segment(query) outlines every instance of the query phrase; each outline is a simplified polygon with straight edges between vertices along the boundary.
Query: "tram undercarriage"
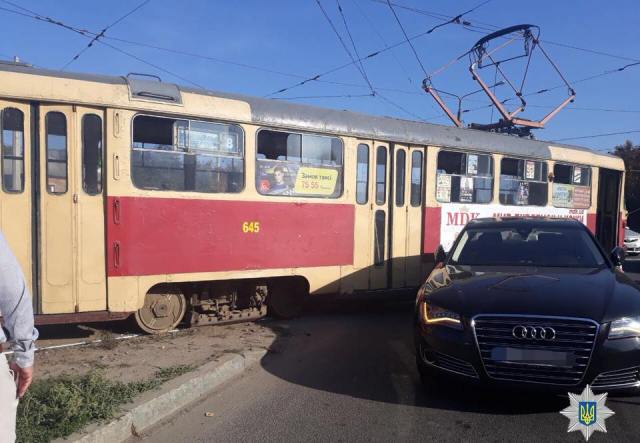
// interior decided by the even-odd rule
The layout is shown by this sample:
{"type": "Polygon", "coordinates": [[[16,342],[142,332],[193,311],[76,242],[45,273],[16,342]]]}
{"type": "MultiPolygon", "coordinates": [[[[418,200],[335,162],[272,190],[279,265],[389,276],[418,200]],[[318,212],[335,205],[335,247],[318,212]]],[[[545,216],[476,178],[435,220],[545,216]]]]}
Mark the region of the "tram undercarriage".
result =
{"type": "Polygon", "coordinates": [[[299,315],[305,295],[308,294],[308,283],[302,277],[282,277],[264,280],[220,281],[176,284],[163,284],[155,286],[146,294],[144,306],[135,313],[134,318],[139,328],[149,333],[159,333],[168,331],[183,323],[190,327],[202,325],[254,320],[269,314],[279,318],[291,318],[299,315]]]}

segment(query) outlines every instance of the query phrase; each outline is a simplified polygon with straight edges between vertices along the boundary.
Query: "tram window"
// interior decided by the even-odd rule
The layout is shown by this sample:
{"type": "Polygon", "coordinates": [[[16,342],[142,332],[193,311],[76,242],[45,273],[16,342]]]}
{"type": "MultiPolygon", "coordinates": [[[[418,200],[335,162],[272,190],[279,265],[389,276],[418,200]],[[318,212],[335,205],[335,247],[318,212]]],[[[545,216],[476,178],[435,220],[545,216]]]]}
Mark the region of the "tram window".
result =
{"type": "Polygon", "coordinates": [[[411,176],[411,187],[410,202],[411,206],[416,207],[420,206],[422,203],[422,174],[423,156],[422,152],[418,151],[413,151],[412,155],[411,176]]]}
{"type": "Polygon", "coordinates": [[[82,124],[82,168],[83,190],[90,195],[96,195],[102,193],[102,120],[98,115],[92,114],[83,115],[82,124]]]}
{"type": "Polygon", "coordinates": [[[556,164],[554,167],[554,183],[571,184],[572,166],[568,165],[556,164]]]}
{"type": "Polygon", "coordinates": [[[23,114],[20,110],[13,108],[7,108],[2,111],[1,127],[2,135],[1,143],[2,145],[2,187],[5,192],[18,193],[24,191],[24,121],[23,114]]]}
{"type": "Polygon", "coordinates": [[[135,186],[142,189],[205,192],[210,193],[238,193],[244,188],[244,143],[242,130],[238,125],[140,115],[134,118],[133,125],[132,156],[132,178],[135,186]]]}
{"type": "Polygon", "coordinates": [[[436,198],[438,202],[488,203],[492,200],[493,178],[493,158],[487,154],[466,153],[450,151],[440,151],[438,155],[436,186],[436,198]]]}
{"type": "Polygon", "coordinates": [[[395,189],[396,193],[395,198],[395,202],[396,206],[400,207],[404,206],[405,202],[405,186],[406,164],[406,154],[404,150],[398,150],[396,153],[396,161],[395,168],[396,172],[395,189]]]}
{"type": "Polygon", "coordinates": [[[66,193],[68,188],[67,169],[67,130],[66,117],[61,112],[48,112],[45,123],[46,129],[47,174],[47,191],[52,194],[62,194],[66,193]]]}
{"type": "Polygon", "coordinates": [[[256,187],[259,193],[265,195],[295,196],[337,198],[342,194],[343,160],[343,145],[340,138],[308,134],[293,133],[263,129],[258,132],[257,141],[256,166],[256,187]]]}
{"type": "Polygon", "coordinates": [[[591,203],[591,170],[589,167],[556,163],[554,166],[552,192],[552,199],[554,207],[559,207],[577,209],[585,209],[590,207],[591,203]]]}
{"type": "Polygon", "coordinates": [[[356,184],[356,202],[359,204],[366,204],[368,201],[369,169],[369,146],[365,144],[359,144],[357,150],[357,161],[356,184]]]}
{"type": "Polygon", "coordinates": [[[547,205],[548,195],[547,172],[547,162],[510,158],[504,157],[501,162],[501,166],[499,199],[501,204],[506,205],[522,205],[543,206],[547,205]]]}
{"type": "Polygon", "coordinates": [[[386,222],[385,224],[386,216],[385,211],[381,210],[377,210],[375,213],[374,240],[374,265],[383,265],[385,258],[385,230],[386,222]]]}
{"type": "Polygon", "coordinates": [[[376,154],[376,192],[375,196],[376,200],[376,204],[381,205],[386,202],[386,181],[387,175],[386,171],[387,167],[387,152],[386,147],[378,146],[376,154]]]}

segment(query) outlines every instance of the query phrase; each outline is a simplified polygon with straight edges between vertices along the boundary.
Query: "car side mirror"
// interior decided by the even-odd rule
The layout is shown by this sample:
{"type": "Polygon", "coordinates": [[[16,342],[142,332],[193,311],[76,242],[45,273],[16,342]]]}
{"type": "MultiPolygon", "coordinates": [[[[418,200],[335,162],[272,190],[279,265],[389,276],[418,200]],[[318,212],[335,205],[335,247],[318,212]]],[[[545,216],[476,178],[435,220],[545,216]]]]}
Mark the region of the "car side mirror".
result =
{"type": "Polygon", "coordinates": [[[625,251],[622,247],[616,246],[616,248],[615,246],[611,252],[610,257],[610,258],[613,263],[615,267],[617,267],[621,268],[624,262],[625,258],[625,251]]]}
{"type": "Polygon", "coordinates": [[[434,256],[436,265],[440,263],[444,264],[446,260],[446,254],[442,245],[439,245],[436,250],[434,256]]]}

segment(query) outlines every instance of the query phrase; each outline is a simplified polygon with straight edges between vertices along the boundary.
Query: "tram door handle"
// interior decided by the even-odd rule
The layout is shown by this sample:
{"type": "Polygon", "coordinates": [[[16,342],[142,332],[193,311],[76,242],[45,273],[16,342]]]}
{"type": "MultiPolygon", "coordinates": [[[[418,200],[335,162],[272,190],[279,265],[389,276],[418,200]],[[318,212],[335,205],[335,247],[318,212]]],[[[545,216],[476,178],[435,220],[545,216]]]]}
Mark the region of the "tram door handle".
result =
{"type": "Polygon", "coordinates": [[[73,199],[73,203],[76,204],[78,203],[78,194],[75,194],[74,192],[72,199],[73,199]]]}

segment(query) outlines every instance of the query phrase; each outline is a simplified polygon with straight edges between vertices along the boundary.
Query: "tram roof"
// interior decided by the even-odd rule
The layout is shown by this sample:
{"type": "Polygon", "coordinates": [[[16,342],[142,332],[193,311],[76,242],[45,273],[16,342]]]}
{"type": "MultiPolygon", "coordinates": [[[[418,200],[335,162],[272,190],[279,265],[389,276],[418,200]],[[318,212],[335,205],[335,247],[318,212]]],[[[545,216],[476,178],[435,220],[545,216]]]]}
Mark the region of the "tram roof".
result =
{"type": "MultiPolygon", "coordinates": [[[[178,86],[180,92],[203,95],[246,102],[250,106],[252,121],[256,124],[354,136],[358,138],[421,145],[439,146],[471,150],[503,153],[509,155],[548,159],[552,158],[550,147],[556,147],[588,153],[599,156],[615,157],[609,154],[583,147],[539,140],[535,140],[473,129],[448,126],[389,117],[377,116],[344,110],[331,109],[264,98],[178,86]]],[[[128,79],[124,77],[68,72],[43,69],[9,62],[0,62],[0,70],[35,75],[79,80],[125,86],[129,84],[128,79]]],[[[175,88],[174,84],[166,83],[166,85],[175,88]]]]}

